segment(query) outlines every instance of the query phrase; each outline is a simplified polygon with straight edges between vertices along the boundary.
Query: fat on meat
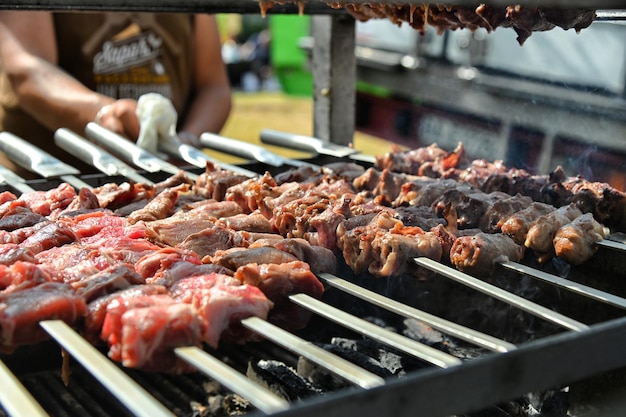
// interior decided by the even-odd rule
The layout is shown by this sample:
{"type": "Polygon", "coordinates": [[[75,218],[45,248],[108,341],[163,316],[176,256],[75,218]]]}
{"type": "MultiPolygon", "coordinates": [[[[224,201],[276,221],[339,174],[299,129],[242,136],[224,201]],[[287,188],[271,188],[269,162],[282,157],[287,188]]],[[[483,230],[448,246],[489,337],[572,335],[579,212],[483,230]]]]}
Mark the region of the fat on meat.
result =
{"type": "Polygon", "coordinates": [[[248,264],[237,269],[234,276],[243,283],[257,287],[261,290],[274,305],[268,316],[269,321],[285,329],[296,330],[304,328],[310,319],[311,312],[298,306],[289,300],[290,294],[303,293],[318,299],[323,295],[324,289],[323,285],[310,269],[307,263],[299,261],[280,264],[248,264]]]}
{"type": "Polygon", "coordinates": [[[209,256],[213,256],[217,251],[237,247],[248,247],[248,241],[244,232],[240,232],[215,225],[215,226],[199,231],[188,236],[180,243],[175,247],[182,249],[192,251],[202,258],[209,256]]]}
{"type": "Polygon", "coordinates": [[[284,239],[264,239],[253,242],[249,245],[249,249],[260,247],[272,247],[288,253],[295,256],[299,260],[307,263],[312,271],[315,273],[327,272],[328,273],[335,273],[337,265],[337,259],[333,251],[324,247],[310,244],[307,240],[299,238],[290,238],[284,239]]]}
{"type": "Polygon", "coordinates": [[[240,324],[240,320],[252,316],[266,319],[273,304],[259,288],[249,285],[243,285],[236,279],[227,275],[215,274],[210,274],[183,278],[172,285],[170,292],[177,301],[191,305],[197,312],[202,323],[202,340],[210,346],[217,348],[221,341],[241,343],[258,338],[240,324]]]}
{"type": "Polygon", "coordinates": [[[62,283],[47,282],[28,289],[0,295],[0,351],[11,352],[18,346],[38,343],[49,338],[48,334],[40,327],[39,322],[46,320],[61,320],[70,325],[74,325],[85,316],[86,304],[84,298],[76,294],[70,286],[62,283]]]}
{"type": "Polygon", "coordinates": [[[145,284],[145,279],[136,272],[132,264],[117,264],[89,276],[84,277],[81,280],[73,282],[71,285],[77,294],[85,298],[86,302],[90,302],[97,298],[129,287],[135,285],[145,284]]]}
{"type": "Polygon", "coordinates": [[[230,270],[235,271],[241,266],[251,263],[271,263],[278,264],[299,260],[296,256],[273,247],[264,247],[244,248],[234,248],[217,252],[212,256],[208,256],[202,259],[203,263],[212,263],[220,265],[230,270]]]}

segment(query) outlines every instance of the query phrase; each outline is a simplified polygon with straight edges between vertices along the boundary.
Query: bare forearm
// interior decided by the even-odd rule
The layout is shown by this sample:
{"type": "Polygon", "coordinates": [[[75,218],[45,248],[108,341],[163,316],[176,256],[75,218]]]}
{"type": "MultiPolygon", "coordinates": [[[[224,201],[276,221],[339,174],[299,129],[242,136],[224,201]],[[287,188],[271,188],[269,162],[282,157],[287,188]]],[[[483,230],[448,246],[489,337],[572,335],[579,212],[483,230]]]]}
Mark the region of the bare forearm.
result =
{"type": "Polygon", "coordinates": [[[111,99],[92,91],[45,59],[32,54],[25,50],[9,31],[0,24],[0,55],[2,59],[4,69],[15,92],[20,107],[49,129],[55,130],[60,127],[67,127],[80,133],[88,121],[92,120],[97,112],[104,104],[109,103],[111,99]]]}
{"type": "Polygon", "coordinates": [[[13,85],[19,101],[21,108],[45,126],[52,130],[62,127],[69,128],[79,133],[83,131],[87,123],[93,120],[96,114],[101,107],[113,101],[111,98],[93,92],[59,69],[44,61],[37,64],[37,68],[32,68],[26,75],[13,78],[13,85]]]}
{"type": "Polygon", "coordinates": [[[197,136],[204,132],[218,133],[223,127],[227,119],[231,109],[231,91],[229,86],[215,87],[209,89],[205,89],[200,91],[191,104],[185,118],[182,122],[180,130],[191,133],[197,136]]]}

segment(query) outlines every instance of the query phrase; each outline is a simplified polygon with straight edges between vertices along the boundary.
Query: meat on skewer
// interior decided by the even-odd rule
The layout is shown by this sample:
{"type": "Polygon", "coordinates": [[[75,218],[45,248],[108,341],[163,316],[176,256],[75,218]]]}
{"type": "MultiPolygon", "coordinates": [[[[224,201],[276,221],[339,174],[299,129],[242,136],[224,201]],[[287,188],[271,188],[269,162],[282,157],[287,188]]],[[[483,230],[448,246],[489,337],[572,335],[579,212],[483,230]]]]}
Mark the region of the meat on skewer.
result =
{"type": "Polygon", "coordinates": [[[586,213],[576,218],[570,223],[565,225],[558,230],[553,240],[554,249],[557,257],[564,260],[573,265],[579,265],[585,262],[594,254],[597,249],[596,243],[606,237],[607,233],[604,227],[594,219],[592,213],[586,213]]]}

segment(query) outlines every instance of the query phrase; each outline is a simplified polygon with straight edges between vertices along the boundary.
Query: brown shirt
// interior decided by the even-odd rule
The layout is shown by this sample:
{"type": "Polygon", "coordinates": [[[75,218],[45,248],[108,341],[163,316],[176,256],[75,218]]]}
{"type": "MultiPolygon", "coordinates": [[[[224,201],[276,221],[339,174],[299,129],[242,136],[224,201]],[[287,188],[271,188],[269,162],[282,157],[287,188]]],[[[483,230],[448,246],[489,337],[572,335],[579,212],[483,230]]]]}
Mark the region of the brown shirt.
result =
{"type": "MultiPolygon", "coordinates": [[[[178,113],[184,113],[190,93],[192,76],[193,16],[184,14],[140,13],[62,13],[54,13],[54,21],[58,52],[59,66],[91,89],[114,98],[136,98],[148,92],[157,92],[171,99],[178,113]]],[[[5,74],[0,74],[0,130],[14,133],[53,154],[76,165],[80,164],[54,145],[52,132],[42,126],[18,107],[17,101],[5,74]]],[[[4,159],[4,155],[0,154],[0,163],[18,171],[11,162],[4,159]]],[[[93,169],[81,165],[83,171],[93,169]]]]}

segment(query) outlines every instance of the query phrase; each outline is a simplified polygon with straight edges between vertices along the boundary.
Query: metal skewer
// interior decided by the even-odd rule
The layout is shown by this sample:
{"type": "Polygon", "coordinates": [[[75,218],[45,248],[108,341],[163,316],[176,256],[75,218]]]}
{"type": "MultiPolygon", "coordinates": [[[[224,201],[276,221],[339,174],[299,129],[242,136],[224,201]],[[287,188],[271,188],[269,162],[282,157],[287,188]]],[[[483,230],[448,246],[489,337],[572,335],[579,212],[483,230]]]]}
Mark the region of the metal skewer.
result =
{"type": "Polygon", "coordinates": [[[499,264],[505,268],[523,274],[530,276],[566,289],[589,298],[624,309],[626,309],[626,299],[614,295],[600,290],[559,277],[515,262],[506,261],[499,264]]]}
{"type": "Polygon", "coordinates": [[[41,327],[47,332],[74,357],[130,410],[137,416],[151,417],[162,416],[172,417],[175,415],[161,404],[139,385],[117,367],[62,320],[48,320],[40,322],[41,327]]]}
{"type": "Polygon", "coordinates": [[[10,186],[16,190],[22,193],[28,193],[36,190],[26,184],[25,179],[19,176],[4,166],[0,165],[0,184],[5,184],[10,186]]]}
{"type": "Polygon", "coordinates": [[[79,170],[65,163],[41,149],[33,145],[27,141],[9,132],[0,132],[0,149],[10,158],[22,167],[40,175],[46,178],[59,178],[78,189],[85,188],[92,189],[93,187],[74,175],[80,174],[79,170]]]}
{"type": "Polygon", "coordinates": [[[60,128],[55,131],[54,139],[56,144],[63,149],[80,159],[90,164],[107,175],[121,175],[137,183],[153,185],[155,183],[141,175],[134,169],[109,153],[68,129],[64,128],[60,128]]]}
{"type": "Polygon", "coordinates": [[[240,321],[245,327],[255,332],[287,349],[299,354],[341,377],[347,381],[351,382],[363,388],[370,388],[384,384],[384,379],[349,362],[344,359],[325,350],[284,330],[257,317],[251,317],[240,321]]]}
{"type": "Polygon", "coordinates": [[[175,354],[195,367],[203,373],[249,401],[253,405],[266,414],[270,414],[285,410],[289,408],[289,403],[285,400],[264,387],[255,383],[239,372],[229,367],[223,362],[197,347],[181,347],[174,350],[175,354]]]}
{"type": "Polygon", "coordinates": [[[9,415],[17,417],[21,416],[38,417],[44,417],[48,415],[21,383],[17,378],[4,363],[0,360],[0,385],[3,389],[0,389],[0,403],[9,415]]]}
{"type": "Polygon", "coordinates": [[[460,364],[462,360],[426,345],[361,319],[322,302],[312,297],[305,294],[296,294],[289,297],[295,303],[326,318],[342,325],[348,328],[412,356],[440,367],[446,368],[460,364]]]}
{"type": "Polygon", "coordinates": [[[499,339],[449,321],[439,317],[409,306],[359,286],[328,273],[321,273],[317,276],[326,283],[345,292],[402,316],[423,322],[438,330],[468,342],[496,352],[504,352],[516,349],[515,345],[499,339]]]}
{"type": "Polygon", "coordinates": [[[577,331],[583,331],[588,329],[588,326],[561,314],[492,285],[464,273],[451,268],[425,257],[413,258],[417,264],[427,268],[444,276],[497,299],[505,302],[552,323],[567,329],[577,331]]]}

